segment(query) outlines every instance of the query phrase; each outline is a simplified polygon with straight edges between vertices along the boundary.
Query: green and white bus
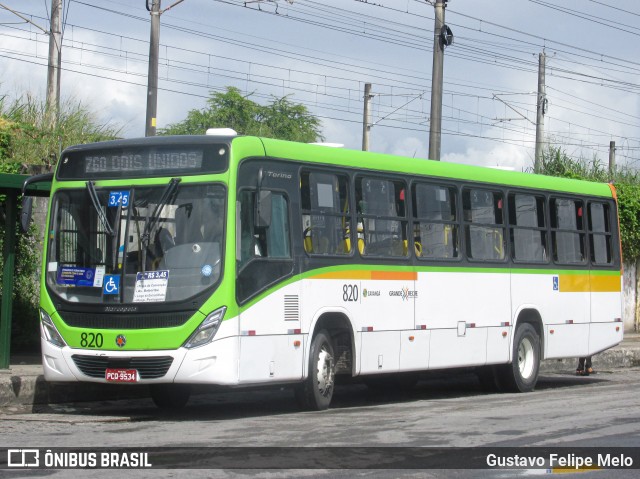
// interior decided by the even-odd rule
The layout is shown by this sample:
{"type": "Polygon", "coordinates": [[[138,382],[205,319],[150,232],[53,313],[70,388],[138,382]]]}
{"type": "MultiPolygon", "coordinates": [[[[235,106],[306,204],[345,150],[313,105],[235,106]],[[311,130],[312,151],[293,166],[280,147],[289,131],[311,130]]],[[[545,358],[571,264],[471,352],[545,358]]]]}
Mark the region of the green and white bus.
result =
{"type": "Polygon", "coordinates": [[[621,314],[621,258],[615,189],[610,185],[246,136],[209,135],[122,140],[75,146],[63,151],[53,178],[44,249],[40,310],[43,366],[46,380],[148,384],[159,407],[179,407],[187,402],[192,384],[235,386],[290,384],[303,407],[320,410],[330,406],[337,375],[362,376],[365,381],[401,382],[427,370],[475,366],[482,380],[502,390],[527,392],[535,388],[541,359],[589,356],[618,344],[624,335],[621,314]]]}

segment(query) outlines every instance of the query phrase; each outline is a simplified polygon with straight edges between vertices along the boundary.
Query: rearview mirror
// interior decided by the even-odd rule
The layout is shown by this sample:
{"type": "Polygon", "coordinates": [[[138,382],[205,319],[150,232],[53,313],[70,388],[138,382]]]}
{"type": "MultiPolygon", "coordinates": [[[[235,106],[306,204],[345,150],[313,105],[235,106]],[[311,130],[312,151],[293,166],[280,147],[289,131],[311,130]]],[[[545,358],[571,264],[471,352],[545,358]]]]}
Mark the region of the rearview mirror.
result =
{"type": "Polygon", "coordinates": [[[264,229],[269,227],[271,223],[272,199],[272,194],[270,190],[258,190],[257,192],[255,218],[255,229],[264,229]]]}
{"type": "Polygon", "coordinates": [[[20,225],[22,233],[27,233],[29,229],[31,221],[32,213],[33,201],[33,197],[29,196],[22,196],[22,206],[20,216],[20,225]]]}

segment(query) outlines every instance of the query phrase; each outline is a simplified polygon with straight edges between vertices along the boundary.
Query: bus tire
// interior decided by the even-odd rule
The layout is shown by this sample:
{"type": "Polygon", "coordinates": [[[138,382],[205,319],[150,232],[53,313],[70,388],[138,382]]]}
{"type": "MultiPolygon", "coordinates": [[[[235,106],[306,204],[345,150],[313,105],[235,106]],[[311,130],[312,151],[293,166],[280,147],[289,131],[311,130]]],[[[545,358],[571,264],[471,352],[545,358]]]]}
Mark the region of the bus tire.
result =
{"type": "Polygon", "coordinates": [[[307,378],[304,382],[297,386],[295,392],[297,401],[301,407],[307,410],[326,410],[329,406],[334,392],[335,378],[335,368],[334,351],[330,337],[326,330],[321,330],[314,337],[311,344],[309,358],[309,373],[307,378]]]}
{"type": "Polygon", "coordinates": [[[517,327],[514,339],[513,348],[513,361],[509,364],[498,366],[496,371],[500,390],[507,392],[530,392],[534,390],[538,377],[540,361],[540,339],[537,332],[531,324],[527,323],[522,323],[517,327]]]}
{"type": "Polygon", "coordinates": [[[153,384],[151,387],[151,396],[153,401],[158,408],[167,411],[176,411],[184,408],[190,398],[191,390],[189,385],[183,384],[153,384]]]}

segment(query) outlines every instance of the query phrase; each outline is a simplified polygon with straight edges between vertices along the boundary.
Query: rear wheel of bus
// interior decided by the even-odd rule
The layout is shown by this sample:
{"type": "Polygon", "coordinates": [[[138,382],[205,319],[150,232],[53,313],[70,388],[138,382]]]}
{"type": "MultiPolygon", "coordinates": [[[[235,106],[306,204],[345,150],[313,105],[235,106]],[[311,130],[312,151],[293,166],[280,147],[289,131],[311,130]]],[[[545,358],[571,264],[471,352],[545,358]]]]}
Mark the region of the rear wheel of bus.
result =
{"type": "Polygon", "coordinates": [[[295,392],[297,401],[302,408],[309,410],[326,410],[329,406],[333,395],[335,382],[335,360],[334,351],[331,338],[327,331],[324,330],[317,333],[314,337],[311,344],[309,358],[309,373],[307,378],[304,382],[297,386],[295,392]]]}
{"type": "Polygon", "coordinates": [[[528,323],[522,323],[517,327],[514,339],[513,348],[513,361],[509,364],[497,366],[496,372],[497,379],[501,390],[512,392],[529,392],[534,390],[538,377],[540,361],[540,339],[538,334],[534,327],[528,323]]]}

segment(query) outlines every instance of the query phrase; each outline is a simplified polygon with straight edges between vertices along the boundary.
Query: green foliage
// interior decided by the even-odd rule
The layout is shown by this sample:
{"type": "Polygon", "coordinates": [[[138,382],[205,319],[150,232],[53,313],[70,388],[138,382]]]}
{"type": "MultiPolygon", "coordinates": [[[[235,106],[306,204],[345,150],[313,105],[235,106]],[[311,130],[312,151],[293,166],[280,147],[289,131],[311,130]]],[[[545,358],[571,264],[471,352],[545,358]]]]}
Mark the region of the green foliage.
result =
{"type": "Polygon", "coordinates": [[[243,135],[252,135],[303,142],[314,142],[322,139],[320,132],[320,120],[309,113],[305,106],[291,102],[287,97],[276,99],[266,106],[260,105],[243,96],[238,88],[228,87],[225,93],[213,92],[207,102],[208,108],[201,110],[192,110],[188,112],[186,119],[181,122],[170,125],[166,128],[159,130],[159,134],[168,135],[204,134],[208,128],[219,128],[226,127],[231,128],[243,135]]]}
{"type": "Polygon", "coordinates": [[[61,104],[57,122],[52,119],[52,113],[47,110],[45,102],[27,94],[10,102],[6,96],[0,98],[0,160],[13,162],[26,165],[33,164],[44,165],[49,169],[53,167],[58,154],[65,148],[72,145],[104,140],[115,139],[121,130],[108,123],[99,123],[92,112],[79,102],[67,101],[61,104]]]}
{"type": "MultiPolygon", "coordinates": [[[[0,173],[24,173],[29,165],[39,165],[45,169],[51,169],[60,151],[66,147],[71,145],[116,138],[120,130],[110,125],[98,123],[91,112],[79,103],[67,102],[62,104],[57,122],[52,121],[51,113],[47,111],[44,103],[27,94],[23,97],[11,101],[5,96],[0,96],[0,173]]],[[[41,248],[37,240],[40,234],[36,226],[32,225],[28,233],[23,234],[16,223],[17,232],[13,297],[12,334],[12,349],[19,351],[37,351],[39,343],[39,316],[38,311],[39,289],[39,276],[41,248]]],[[[0,222],[0,249],[3,245],[6,226],[4,214],[0,222]]],[[[3,256],[0,254],[0,294],[2,286],[3,256]]],[[[4,197],[0,197],[0,202],[4,202],[4,197]]]]}
{"type": "Polygon", "coordinates": [[[608,182],[612,180],[617,191],[621,241],[624,258],[626,262],[640,260],[640,178],[637,172],[628,170],[617,169],[611,179],[608,168],[595,157],[591,162],[571,159],[562,148],[550,146],[543,154],[541,173],[547,175],[601,182],[608,182]]]}

